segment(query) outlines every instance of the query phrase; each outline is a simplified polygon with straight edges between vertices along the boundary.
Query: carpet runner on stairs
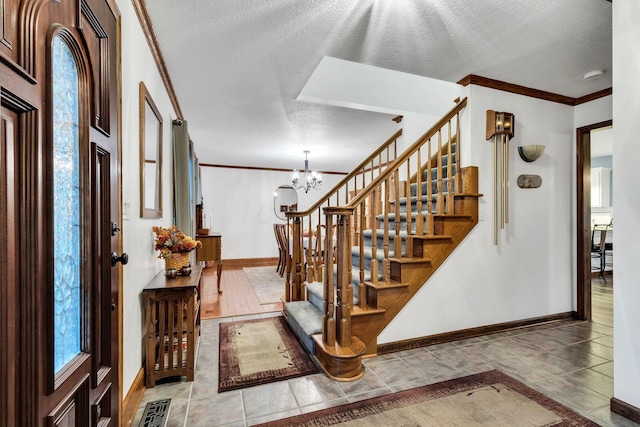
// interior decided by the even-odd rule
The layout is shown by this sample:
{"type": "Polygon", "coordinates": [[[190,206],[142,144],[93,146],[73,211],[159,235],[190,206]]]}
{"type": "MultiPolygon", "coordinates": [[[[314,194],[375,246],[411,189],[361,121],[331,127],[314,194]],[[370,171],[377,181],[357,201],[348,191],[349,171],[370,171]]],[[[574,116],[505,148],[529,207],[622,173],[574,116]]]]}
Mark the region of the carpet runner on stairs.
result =
{"type": "MultiPolygon", "coordinates": [[[[319,282],[305,284],[308,296],[306,301],[300,301],[288,302],[284,304],[285,319],[305,349],[311,354],[315,354],[315,344],[311,336],[322,332],[323,300],[323,284],[319,282]]],[[[409,234],[407,230],[407,211],[411,212],[412,235],[416,235],[415,222],[417,216],[418,192],[421,192],[422,210],[423,217],[427,217],[428,187],[428,170],[425,169],[420,187],[415,183],[410,184],[410,196],[398,198],[399,204],[395,213],[386,213],[389,232],[388,253],[388,258],[400,258],[406,255],[406,240],[409,234]],[[394,253],[395,243],[394,238],[401,238],[401,252],[399,256],[394,253]],[[396,219],[399,223],[399,234],[395,237],[396,219]]],[[[360,280],[360,261],[361,253],[364,260],[364,282],[371,281],[370,267],[373,256],[373,231],[367,228],[363,231],[364,241],[364,248],[362,252],[359,246],[352,246],[352,277],[351,284],[354,296],[354,306],[358,306],[358,291],[360,280]]],[[[376,231],[376,258],[380,264],[384,259],[384,230],[379,228],[384,226],[385,214],[378,214],[377,218],[379,227],[376,231]]],[[[436,205],[438,186],[437,178],[438,172],[437,168],[431,168],[432,179],[431,188],[432,213],[437,213],[436,205]]],[[[447,155],[442,158],[442,188],[445,195],[448,181],[447,172],[447,155]]],[[[452,174],[455,180],[456,173],[455,160],[455,153],[456,143],[452,145],[453,155],[452,174]]],[[[381,267],[379,268],[379,280],[383,279],[381,267]]],[[[395,200],[390,200],[394,206],[395,200]]]]}

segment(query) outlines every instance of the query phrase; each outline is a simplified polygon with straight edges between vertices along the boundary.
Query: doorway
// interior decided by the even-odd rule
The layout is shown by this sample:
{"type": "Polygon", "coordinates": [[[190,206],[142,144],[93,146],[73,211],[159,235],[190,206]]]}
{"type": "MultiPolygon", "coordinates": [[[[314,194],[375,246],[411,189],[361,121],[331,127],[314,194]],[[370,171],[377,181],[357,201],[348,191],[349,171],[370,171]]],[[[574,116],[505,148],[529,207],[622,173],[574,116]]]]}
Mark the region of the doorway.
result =
{"type": "Polygon", "coordinates": [[[591,202],[591,131],[612,126],[612,119],[583,127],[577,129],[576,140],[577,164],[576,168],[577,196],[577,223],[576,227],[577,249],[577,318],[583,320],[592,320],[591,251],[591,229],[592,225],[591,202]]]}

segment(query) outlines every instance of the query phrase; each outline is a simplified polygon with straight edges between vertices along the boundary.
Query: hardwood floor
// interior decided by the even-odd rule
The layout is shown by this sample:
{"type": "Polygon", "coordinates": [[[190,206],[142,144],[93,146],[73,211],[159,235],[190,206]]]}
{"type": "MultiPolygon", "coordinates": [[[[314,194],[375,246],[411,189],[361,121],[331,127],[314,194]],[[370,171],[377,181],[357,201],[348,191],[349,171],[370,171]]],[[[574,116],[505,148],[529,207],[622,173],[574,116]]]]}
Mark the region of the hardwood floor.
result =
{"type": "MultiPolygon", "coordinates": [[[[256,295],[252,289],[241,267],[235,268],[227,268],[223,269],[221,282],[222,295],[217,293],[217,276],[215,268],[207,268],[203,269],[201,285],[201,318],[206,319],[235,316],[268,312],[282,311],[282,303],[260,305],[256,295]]],[[[284,292],[284,278],[283,280],[283,294],[284,292]]],[[[277,268],[274,264],[273,269],[277,268]]]]}
{"type": "MultiPolygon", "coordinates": [[[[257,298],[248,281],[241,267],[224,268],[221,283],[222,294],[218,294],[216,287],[217,276],[215,268],[205,268],[203,271],[201,291],[201,315],[203,319],[237,316],[251,314],[281,311],[283,303],[260,305],[257,298]]],[[[592,277],[592,320],[597,323],[613,327],[613,273],[606,273],[607,283],[596,277],[592,277]]]]}
{"type": "Polygon", "coordinates": [[[607,283],[596,277],[592,278],[592,321],[598,323],[613,327],[613,273],[606,273],[605,275],[607,283]]]}

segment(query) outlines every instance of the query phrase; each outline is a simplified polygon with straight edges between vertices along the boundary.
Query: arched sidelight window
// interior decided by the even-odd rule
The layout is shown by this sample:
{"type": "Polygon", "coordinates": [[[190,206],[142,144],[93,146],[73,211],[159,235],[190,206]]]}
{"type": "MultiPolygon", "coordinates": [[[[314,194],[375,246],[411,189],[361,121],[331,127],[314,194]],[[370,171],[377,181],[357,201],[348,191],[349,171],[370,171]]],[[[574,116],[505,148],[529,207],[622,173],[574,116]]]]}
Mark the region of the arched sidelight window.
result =
{"type": "Polygon", "coordinates": [[[52,50],[53,186],[54,292],[54,337],[54,372],[57,373],[81,352],[81,321],[82,317],[81,266],[81,191],[80,187],[79,84],[78,70],[75,58],[68,44],[58,35],[53,39],[52,50]]]}

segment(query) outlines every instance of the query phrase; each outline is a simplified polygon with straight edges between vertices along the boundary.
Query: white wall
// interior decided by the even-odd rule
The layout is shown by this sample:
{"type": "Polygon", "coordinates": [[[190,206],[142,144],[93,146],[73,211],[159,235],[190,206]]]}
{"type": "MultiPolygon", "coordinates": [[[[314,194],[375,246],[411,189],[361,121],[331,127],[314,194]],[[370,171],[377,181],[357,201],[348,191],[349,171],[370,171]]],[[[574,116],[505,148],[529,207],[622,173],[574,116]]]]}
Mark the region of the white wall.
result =
{"type": "MultiPolygon", "coordinates": [[[[278,257],[278,251],[273,230],[273,224],[285,222],[276,217],[273,210],[273,195],[278,186],[291,184],[291,172],[201,166],[204,208],[204,212],[212,217],[211,231],[222,232],[222,260],[278,257]]],[[[298,190],[298,210],[303,211],[314,203],[342,179],[343,175],[322,174],[323,182],[320,190],[311,190],[306,195],[303,190],[298,190]]]]}
{"type": "Polygon", "coordinates": [[[613,96],[611,95],[579,105],[574,108],[574,127],[577,128],[602,122],[611,119],[612,115],[612,110],[613,96]]]}
{"type": "MultiPolygon", "coordinates": [[[[633,0],[616,0],[613,5],[614,76],[615,100],[609,97],[573,108],[473,86],[463,91],[474,96],[463,115],[469,116],[471,125],[463,139],[463,164],[480,166],[480,191],[485,194],[481,202],[485,218],[420,292],[380,336],[381,343],[453,330],[574,310],[575,220],[575,128],[610,119],[612,102],[616,145],[614,156],[614,175],[616,215],[616,284],[614,320],[615,397],[640,408],[640,335],[637,331],[640,273],[635,267],[640,228],[636,213],[640,210],[640,197],[634,186],[625,184],[637,181],[636,162],[640,155],[634,127],[640,114],[640,85],[635,77],[640,74],[640,29],[635,22],[640,14],[640,4],[633,0]],[[510,111],[516,114],[516,133],[511,154],[512,221],[502,235],[500,247],[493,247],[491,142],[484,141],[485,109],[510,111]],[[544,143],[547,147],[544,156],[534,163],[525,164],[517,156],[515,145],[544,143]],[[514,179],[521,173],[534,173],[543,176],[542,188],[534,190],[519,190],[514,179]],[[472,262],[472,268],[454,271],[461,262],[472,262]]],[[[130,256],[130,263],[124,267],[124,300],[123,392],[125,396],[143,362],[143,329],[141,288],[164,267],[155,257],[151,225],[171,225],[171,121],[175,116],[130,1],[116,0],[122,16],[122,64],[123,201],[129,208],[122,225],[124,249],[130,256]],[[138,84],[143,80],[164,118],[163,218],[158,220],[139,219],[138,84]]],[[[277,256],[271,224],[277,221],[272,211],[272,194],[275,187],[288,182],[289,173],[209,168],[203,169],[205,210],[213,214],[213,229],[224,233],[223,258],[256,258],[277,256]],[[246,224],[256,223],[255,229],[244,231],[246,224]]],[[[316,192],[305,198],[301,192],[300,206],[312,204],[316,192]]],[[[324,176],[326,189],[331,188],[340,177],[324,176]]]]}
{"type": "Polygon", "coordinates": [[[640,74],[640,27],[637,23],[640,16],[640,3],[635,0],[615,0],[613,4],[613,84],[614,91],[613,108],[614,137],[613,168],[615,219],[614,239],[615,255],[614,328],[614,397],[640,409],[640,333],[638,327],[640,296],[640,271],[638,267],[638,242],[640,242],[640,222],[637,217],[640,210],[640,193],[637,186],[638,176],[638,159],[640,159],[640,147],[637,128],[640,115],[640,84],[637,79],[640,74]]]}
{"type": "Polygon", "coordinates": [[[154,237],[151,227],[155,225],[167,226],[172,224],[171,151],[171,122],[176,116],[152,57],[131,2],[127,1],[118,1],[122,19],[122,181],[123,202],[125,210],[122,227],[124,250],[129,256],[129,263],[124,267],[123,292],[123,395],[127,394],[131,385],[143,363],[143,340],[145,332],[144,320],[142,316],[142,289],[163,267],[162,261],[156,258],[157,253],[154,249],[154,237]],[[139,81],[144,82],[163,118],[163,219],[140,219],[139,140],[139,81]]]}
{"type": "Polygon", "coordinates": [[[485,217],[412,300],[380,335],[379,342],[384,343],[456,330],[566,312],[574,310],[575,281],[573,275],[571,231],[573,227],[570,192],[575,180],[570,165],[574,162],[573,123],[573,107],[476,86],[470,86],[463,91],[470,99],[461,119],[463,131],[461,163],[479,167],[480,209],[485,217]],[[510,221],[500,233],[498,246],[493,245],[493,143],[485,140],[486,113],[488,109],[515,113],[515,137],[511,140],[510,161],[510,221]],[[516,146],[542,143],[547,146],[542,157],[532,164],[520,160],[516,146]],[[519,189],[515,181],[520,174],[536,174],[542,176],[542,186],[537,189],[519,189]]]}

